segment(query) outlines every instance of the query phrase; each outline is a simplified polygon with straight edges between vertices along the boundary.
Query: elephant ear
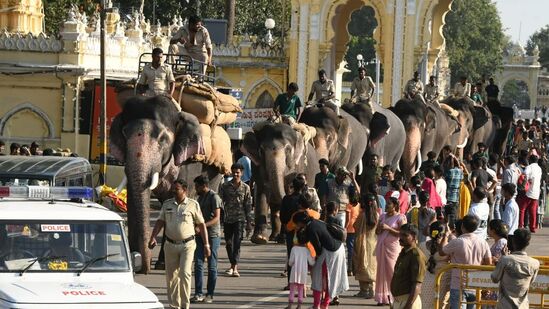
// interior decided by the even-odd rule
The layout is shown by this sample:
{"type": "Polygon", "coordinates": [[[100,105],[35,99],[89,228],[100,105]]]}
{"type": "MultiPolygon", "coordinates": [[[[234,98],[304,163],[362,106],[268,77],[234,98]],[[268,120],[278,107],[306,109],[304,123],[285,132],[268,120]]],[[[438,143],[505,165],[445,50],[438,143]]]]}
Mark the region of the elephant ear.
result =
{"type": "Polygon", "coordinates": [[[118,114],[114,119],[110,127],[109,134],[109,145],[110,153],[114,158],[120,162],[125,162],[126,144],[126,140],[123,131],[123,126],[121,114],[118,114]]]}
{"type": "Polygon", "coordinates": [[[486,124],[488,122],[489,118],[489,111],[483,107],[479,106],[474,106],[473,113],[473,129],[476,130],[480,128],[486,124]]]}
{"type": "Polygon", "coordinates": [[[256,134],[253,132],[247,132],[245,135],[241,145],[240,149],[242,153],[249,157],[252,162],[257,166],[260,166],[260,162],[259,145],[257,141],[256,134]]]}
{"type": "Polygon", "coordinates": [[[349,136],[351,132],[351,128],[349,122],[347,118],[340,118],[337,135],[337,143],[342,146],[346,148],[348,147],[349,140],[349,136]]]}
{"type": "Polygon", "coordinates": [[[173,148],[174,163],[178,166],[182,165],[187,159],[197,154],[204,154],[204,149],[200,134],[199,122],[195,116],[185,112],[180,112],[177,117],[175,125],[175,132],[173,148]]]}
{"type": "Polygon", "coordinates": [[[376,112],[373,116],[370,125],[370,134],[369,139],[372,146],[382,139],[388,133],[390,128],[390,124],[388,119],[383,113],[376,112]]]}
{"type": "Polygon", "coordinates": [[[437,117],[436,112],[433,107],[429,106],[426,111],[425,116],[425,131],[428,133],[430,133],[437,128],[436,119],[437,117]]]}

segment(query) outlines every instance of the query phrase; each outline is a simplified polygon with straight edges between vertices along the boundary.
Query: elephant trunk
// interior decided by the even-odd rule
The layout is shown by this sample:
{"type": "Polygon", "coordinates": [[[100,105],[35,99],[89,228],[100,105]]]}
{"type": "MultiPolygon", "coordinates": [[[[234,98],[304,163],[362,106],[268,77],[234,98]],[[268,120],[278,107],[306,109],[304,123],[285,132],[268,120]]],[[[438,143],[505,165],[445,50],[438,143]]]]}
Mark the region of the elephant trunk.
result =
{"type": "Polygon", "coordinates": [[[421,156],[418,157],[418,151],[420,151],[421,139],[421,135],[420,128],[416,125],[410,127],[407,131],[405,144],[404,151],[402,156],[403,170],[405,174],[408,179],[413,176],[414,172],[414,168],[416,165],[416,161],[421,161],[421,156]]]}
{"type": "Polygon", "coordinates": [[[140,252],[142,256],[142,268],[141,272],[146,274],[150,272],[151,259],[152,259],[151,253],[148,247],[148,241],[150,237],[150,223],[149,212],[151,191],[149,187],[139,180],[147,177],[143,175],[134,175],[137,173],[141,174],[141,171],[133,172],[128,175],[128,183],[127,187],[128,193],[128,200],[127,198],[128,209],[127,213],[128,219],[128,231],[130,250],[140,252]]]}
{"type": "Polygon", "coordinates": [[[285,186],[284,177],[286,170],[286,159],[282,150],[274,150],[265,153],[266,174],[269,180],[268,182],[270,186],[269,191],[269,205],[271,209],[271,223],[272,227],[271,238],[277,237],[280,233],[281,229],[280,214],[280,210],[282,199],[286,193],[285,186]]]}
{"type": "Polygon", "coordinates": [[[150,238],[150,202],[151,190],[158,186],[160,177],[159,173],[162,167],[161,161],[161,157],[156,150],[158,146],[144,138],[142,135],[128,139],[128,146],[127,159],[125,167],[125,172],[127,179],[128,201],[128,233],[130,250],[140,252],[142,256],[142,273],[149,273],[151,268],[151,252],[148,247],[148,242],[150,238]],[[138,141],[142,143],[139,147],[136,143],[138,141]]]}

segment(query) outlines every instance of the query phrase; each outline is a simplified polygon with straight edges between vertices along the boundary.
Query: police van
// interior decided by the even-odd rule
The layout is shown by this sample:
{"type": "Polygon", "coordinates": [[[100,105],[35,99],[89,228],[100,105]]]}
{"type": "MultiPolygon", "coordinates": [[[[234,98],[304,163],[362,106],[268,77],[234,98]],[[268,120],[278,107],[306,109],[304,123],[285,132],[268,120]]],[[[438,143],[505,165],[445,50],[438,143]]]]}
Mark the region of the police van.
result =
{"type": "Polygon", "coordinates": [[[93,188],[83,187],[6,186],[0,188],[0,308],[163,308],[157,297],[146,288],[134,282],[134,272],[141,268],[141,256],[137,253],[130,253],[122,218],[117,214],[97,204],[89,201],[93,198],[93,188]]]}

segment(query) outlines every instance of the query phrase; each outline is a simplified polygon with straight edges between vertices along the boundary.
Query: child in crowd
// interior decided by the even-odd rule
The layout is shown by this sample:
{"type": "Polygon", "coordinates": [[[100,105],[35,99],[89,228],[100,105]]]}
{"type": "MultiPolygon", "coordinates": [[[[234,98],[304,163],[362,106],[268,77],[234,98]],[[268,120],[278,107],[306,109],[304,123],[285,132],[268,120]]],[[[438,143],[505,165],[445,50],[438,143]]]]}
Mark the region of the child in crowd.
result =
{"type": "Polygon", "coordinates": [[[347,236],[346,240],[347,252],[347,267],[349,276],[353,276],[353,269],[352,258],[355,239],[355,230],[354,225],[359,215],[360,211],[360,207],[358,193],[357,195],[356,191],[349,197],[349,203],[346,209],[346,226],[347,236]]]}
{"type": "Polygon", "coordinates": [[[326,204],[326,215],[325,222],[328,224],[336,224],[344,228],[343,224],[340,218],[337,218],[338,208],[336,203],[334,202],[330,202],[326,204]]]}
{"type": "Polygon", "coordinates": [[[294,297],[297,290],[298,300],[297,309],[301,308],[306,282],[307,284],[308,266],[313,266],[315,262],[313,257],[311,255],[309,250],[306,246],[307,240],[304,230],[300,230],[296,233],[297,243],[292,248],[288,264],[291,266],[290,281],[289,279],[290,286],[288,299],[289,303],[287,309],[293,309],[294,297]]]}

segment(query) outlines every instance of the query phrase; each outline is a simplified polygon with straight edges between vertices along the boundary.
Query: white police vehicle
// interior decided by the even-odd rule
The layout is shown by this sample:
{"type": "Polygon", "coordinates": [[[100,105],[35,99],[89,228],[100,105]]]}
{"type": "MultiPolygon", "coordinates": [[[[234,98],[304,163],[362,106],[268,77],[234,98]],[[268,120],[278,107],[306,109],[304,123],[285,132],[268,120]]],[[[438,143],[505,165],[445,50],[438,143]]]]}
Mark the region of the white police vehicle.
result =
{"type": "Polygon", "coordinates": [[[138,253],[130,253],[122,219],[119,215],[95,203],[89,201],[93,196],[93,189],[85,187],[50,187],[27,186],[23,187],[0,187],[0,308],[163,308],[157,297],[146,288],[134,282],[133,273],[140,268],[141,258],[138,253]]]}

